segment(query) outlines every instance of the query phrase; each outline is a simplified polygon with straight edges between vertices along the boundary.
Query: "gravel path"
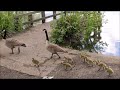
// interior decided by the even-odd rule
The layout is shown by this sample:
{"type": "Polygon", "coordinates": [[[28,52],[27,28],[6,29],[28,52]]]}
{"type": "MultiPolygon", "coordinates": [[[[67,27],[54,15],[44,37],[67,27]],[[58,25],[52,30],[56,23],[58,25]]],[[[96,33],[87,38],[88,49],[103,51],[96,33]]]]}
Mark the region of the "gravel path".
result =
{"type": "Polygon", "coordinates": [[[13,70],[7,68],[2,66],[0,66],[0,79],[40,79],[41,77],[34,76],[23,73],[13,70]]]}
{"type": "Polygon", "coordinates": [[[61,66],[61,64],[56,67],[56,69],[55,69],[48,75],[53,76],[54,76],[55,79],[120,79],[120,58],[118,57],[107,56],[94,54],[93,53],[93,56],[91,52],[91,56],[93,60],[99,59],[100,60],[105,63],[106,63],[106,65],[111,67],[114,71],[114,73],[109,77],[107,72],[104,70],[102,70],[98,71],[99,67],[95,65],[92,67],[88,66],[87,64],[82,61],[82,59],[77,56],[74,58],[75,66],[71,69],[73,70],[68,70],[66,71],[63,66],[62,64],[61,66]]]}

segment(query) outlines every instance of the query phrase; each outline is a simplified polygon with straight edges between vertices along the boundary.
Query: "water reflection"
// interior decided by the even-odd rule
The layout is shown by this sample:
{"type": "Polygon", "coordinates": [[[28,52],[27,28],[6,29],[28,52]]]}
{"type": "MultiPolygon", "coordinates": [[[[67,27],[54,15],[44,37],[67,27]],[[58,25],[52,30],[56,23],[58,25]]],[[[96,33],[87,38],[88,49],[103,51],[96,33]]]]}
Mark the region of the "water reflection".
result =
{"type": "MultiPolygon", "coordinates": [[[[107,19],[108,20],[106,24],[104,22],[103,24],[101,36],[103,38],[101,40],[108,43],[108,46],[105,50],[105,52],[102,52],[103,54],[116,56],[120,56],[120,24],[119,26],[120,22],[120,12],[114,11],[107,11],[103,12],[105,16],[104,15],[103,22],[107,19]]],[[[52,12],[52,11],[47,12],[49,11],[47,11],[45,14],[46,14],[46,16],[54,14],[52,12]]],[[[46,20],[48,22],[53,20],[53,18],[50,18],[46,20]]]]}
{"type": "Polygon", "coordinates": [[[113,12],[107,11],[109,12],[104,12],[104,16],[105,15],[103,19],[107,19],[108,21],[105,25],[103,22],[102,33],[101,32],[102,41],[108,42],[107,43],[109,44],[107,48],[103,54],[111,55],[116,56],[120,56],[120,25],[119,27],[120,21],[120,12],[111,11],[113,12]]]}

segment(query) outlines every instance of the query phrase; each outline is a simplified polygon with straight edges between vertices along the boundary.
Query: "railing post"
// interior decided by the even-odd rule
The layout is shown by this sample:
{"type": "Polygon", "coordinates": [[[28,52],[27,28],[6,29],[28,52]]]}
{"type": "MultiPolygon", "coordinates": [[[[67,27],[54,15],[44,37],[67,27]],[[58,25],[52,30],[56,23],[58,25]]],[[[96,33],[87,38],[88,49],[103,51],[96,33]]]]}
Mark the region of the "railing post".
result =
{"type": "Polygon", "coordinates": [[[100,11],[97,12],[100,13],[100,11]]]}
{"type": "Polygon", "coordinates": [[[65,17],[66,15],[66,11],[64,11],[65,17]]]}
{"type": "Polygon", "coordinates": [[[56,19],[56,11],[53,11],[53,19],[56,19]]]}
{"type": "MultiPolygon", "coordinates": [[[[29,22],[33,21],[33,19],[32,14],[30,15],[28,15],[28,20],[29,22]]],[[[29,27],[32,27],[33,26],[33,22],[29,24],[29,27]]]]}
{"type": "Polygon", "coordinates": [[[41,11],[42,18],[44,18],[42,21],[42,23],[45,23],[45,11],[41,11]]]}
{"type": "Polygon", "coordinates": [[[15,17],[14,20],[15,18],[14,26],[15,24],[15,31],[18,31],[19,21],[19,17],[15,17]]]}

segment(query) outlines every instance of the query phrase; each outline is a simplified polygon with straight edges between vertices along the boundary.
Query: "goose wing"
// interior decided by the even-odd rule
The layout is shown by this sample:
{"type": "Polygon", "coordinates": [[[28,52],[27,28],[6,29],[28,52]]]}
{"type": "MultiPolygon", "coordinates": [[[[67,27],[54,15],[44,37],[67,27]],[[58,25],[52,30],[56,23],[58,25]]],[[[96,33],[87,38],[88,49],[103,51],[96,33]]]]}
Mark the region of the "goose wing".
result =
{"type": "Polygon", "coordinates": [[[7,45],[18,46],[21,44],[18,40],[13,39],[10,39],[6,40],[6,43],[7,45]]]}
{"type": "Polygon", "coordinates": [[[57,52],[67,52],[64,50],[62,50],[64,49],[59,46],[55,44],[52,44],[50,43],[47,48],[50,50],[48,51],[57,52]]]}

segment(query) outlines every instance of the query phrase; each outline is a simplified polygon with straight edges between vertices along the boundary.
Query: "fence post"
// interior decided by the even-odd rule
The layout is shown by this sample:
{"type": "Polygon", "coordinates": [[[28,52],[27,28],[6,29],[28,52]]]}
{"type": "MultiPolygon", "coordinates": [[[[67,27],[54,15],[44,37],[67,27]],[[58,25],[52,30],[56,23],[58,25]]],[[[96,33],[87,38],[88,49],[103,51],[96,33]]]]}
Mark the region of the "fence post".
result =
{"type": "Polygon", "coordinates": [[[100,13],[100,11],[97,12],[100,13]]]}
{"type": "Polygon", "coordinates": [[[56,19],[56,11],[53,11],[53,19],[56,19]]]}
{"type": "Polygon", "coordinates": [[[28,21],[30,22],[32,22],[27,26],[32,27],[33,26],[33,22],[30,21],[34,21],[33,20],[32,14],[30,15],[28,15],[28,21]]]}
{"type": "Polygon", "coordinates": [[[18,31],[19,21],[19,17],[16,17],[14,18],[15,22],[14,23],[15,27],[15,31],[18,31]]]}
{"type": "Polygon", "coordinates": [[[66,15],[66,11],[64,11],[65,17],[66,15]]]}
{"type": "Polygon", "coordinates": [[[45,11],[41,11],[42,18],[44,18],[42,21],[42,23],[45,23],[45,11]]]}

